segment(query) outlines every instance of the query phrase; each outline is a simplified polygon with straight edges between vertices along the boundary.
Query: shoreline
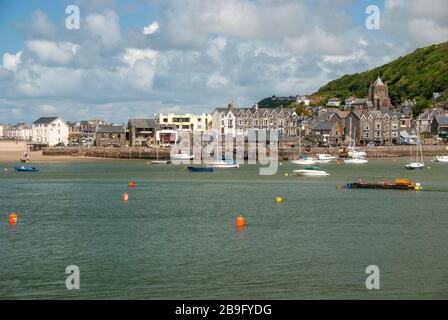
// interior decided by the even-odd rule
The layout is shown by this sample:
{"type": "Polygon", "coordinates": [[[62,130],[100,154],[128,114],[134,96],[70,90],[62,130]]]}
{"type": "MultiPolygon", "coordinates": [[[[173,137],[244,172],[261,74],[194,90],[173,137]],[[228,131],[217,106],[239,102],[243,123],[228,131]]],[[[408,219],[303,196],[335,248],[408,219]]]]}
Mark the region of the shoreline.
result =
{"type": "MultiPolygon", "coordinates": [[[[138,161],[147,162],[152,160],[156,160],[156,149],[123,148],[109,149],[92,147],[90,148],[46,148],[41,151],[32,151],[28,153],[30,157],[30,163],[59,163],[82,162],[117,161],[138,161]]],[[[370,160],[388,160],[409,159],[409,146],[384,146],[372,148],[360,147],[359,149],[367,152],[367,157],[370,160]]],[[[26,149],[26,143],[22,141],[0,141],[0,164],[20,163],[20,157],[26,149]]],[[[436,155],[448,153],[448,146],[423,146],[424,160],[432,160],[436,155]]],[[[294,158],[295,150],[283,148],[279,150],[279,162],[288,161],[288,159],[294,158]]],[[[314,155],[318,153],[326,153],[335,154],[338,148],[312,148],[305,154],[314,155]]],[[[169,159],[169,149],[165,149],[159,152],[159,160],[165,160],[169,159]]]]}

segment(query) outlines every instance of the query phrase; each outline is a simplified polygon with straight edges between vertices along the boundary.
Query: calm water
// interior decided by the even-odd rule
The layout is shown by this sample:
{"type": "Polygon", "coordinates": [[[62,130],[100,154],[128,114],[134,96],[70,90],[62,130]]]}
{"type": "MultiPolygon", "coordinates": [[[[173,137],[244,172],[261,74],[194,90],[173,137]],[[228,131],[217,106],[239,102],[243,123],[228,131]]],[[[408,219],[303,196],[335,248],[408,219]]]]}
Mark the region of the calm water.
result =
{"type": "Polygon", "coordinates": [[[405,161],[376,160],[365,166],[333,165],[323,166],[332,176],[324,178],[285,177],[295,166],[284,164],[276,176],[258,176],[258,166],[245,165],[238,169],[219,170],[213,173],[189,173],[178,166],[148,165],[144,162],[99,162],[39,165],[40,173],[12,173],[12,165],[0,164],[0,298],[99,298],[149,299],[182,298],[272,298],[296,299],[307,298],[448,298],[448,165],[430,163],[431,170],[409,172],[402,168],[405,161]],[[426,191],[338,190],[335,186],[361,176],[370,177],[407,177],[416,182],[421,182],[426,191]],[[365,287],[365,267],[372,264],[378,265],[381,271],[381,290],[368,291],[365,287]],[[65,267],[76,264],[81,270],[81,289],[70,291],[65,288],[65,267]],[[242,233],[234,229],[234,219],[239,213],[244,215],[247,225],[242,233]],[[7,212],[18,212],[18,223],[14,228],[7,224],[7,212]],[[129,191],[129,201],[123,204],[120,194],[129,191]],[[128,190],[127,183],[136,180],[137,188],[128,190]],[[273,199],[278,195],[283,197],[283,203],[277,205],[273,199]]]}

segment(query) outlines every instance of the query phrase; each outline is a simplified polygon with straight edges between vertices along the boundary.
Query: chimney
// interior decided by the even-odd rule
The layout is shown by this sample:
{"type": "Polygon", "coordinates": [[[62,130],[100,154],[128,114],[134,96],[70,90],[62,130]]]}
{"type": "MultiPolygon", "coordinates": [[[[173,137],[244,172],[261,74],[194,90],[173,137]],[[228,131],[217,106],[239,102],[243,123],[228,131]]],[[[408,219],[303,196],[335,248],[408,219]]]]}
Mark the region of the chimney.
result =
{"type": "Polygon", "coordinates": [[[258,110],[258,102],[256,102],[255,105],[255,110],[258,110]]]}
{"type": "Polygon", "coordinates": [[[228,111],[231,111],[233,108],[233,102],[230,102],[228,105],[228,111]]]}

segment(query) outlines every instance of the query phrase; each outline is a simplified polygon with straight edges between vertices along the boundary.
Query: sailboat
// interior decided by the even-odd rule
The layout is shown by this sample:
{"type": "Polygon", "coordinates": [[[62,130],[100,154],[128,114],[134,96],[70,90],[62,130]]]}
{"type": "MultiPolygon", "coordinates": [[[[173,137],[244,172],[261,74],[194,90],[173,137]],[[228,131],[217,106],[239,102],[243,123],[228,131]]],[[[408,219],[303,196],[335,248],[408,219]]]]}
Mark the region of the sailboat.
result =
{"type": "Polygon", "coordinates": [[[150,163],[155,164],[168,164],[172,162],[169,160],[159,160],[159,147],[157,144],[156,151],[156,160],[154,160],[150,163]]]}
{"type": "Polygon", "coordinates": [[[420,142],[416,144],[416,156],[415,161],[413,161],[412,152],[412,146],[410,150],[410,155],[411,161],[410,163],[405,165],[405,168],[410,170],[423,169],[424,167],[424,162],[422,152],[422,147],[420,143],[420,142]]]}
{"type": "Polygon", "coordinates": [[[301,155],[301,132],[300,127],[299,130],[299,155],[297,159],[290,160],[291,165],[292,164],[303,165],[315,165],[316,163],[315,159],[309,157],[305,155],[301,155]]]}
{"type": "MultiPolygon", "coordinates": [[[[346,164],[367,164],[368,160],[365,158],[366,154],[364,151],[360,151],[355,148],[355,146],[356,142],[352,139],[352,118],[350,118],[350,139],[349,148],[348,146],[349,151],[348,154],[350,158],[344,160],[345,165],[346,164]]],[[[356,138],[356,126],[355,128],[355,132],[354,134],[356,138]]]]}

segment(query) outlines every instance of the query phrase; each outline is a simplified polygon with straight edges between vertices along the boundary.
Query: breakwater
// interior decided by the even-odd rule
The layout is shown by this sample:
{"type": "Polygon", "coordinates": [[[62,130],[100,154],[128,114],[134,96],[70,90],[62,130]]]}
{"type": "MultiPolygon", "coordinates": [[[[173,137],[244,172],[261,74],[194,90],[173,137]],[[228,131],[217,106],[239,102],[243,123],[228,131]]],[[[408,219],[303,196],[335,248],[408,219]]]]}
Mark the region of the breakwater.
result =
{"type": "MultiPolygon", "coordinates": [[[[170,159],[170,148],[136,148],[131,147],[125,148],[112,148],[90,147],[53,147],[53,148],[43,148],[43,155],[50,156],[94,157],[98,158],[133,159],[166,160],[170,159]]],[[[367,147],[360,147],[359,149],[366,152],[368,157],[373,158],[398,157],[405,157],[410,155],[410,146],[401,146],[389,146],[367,147]]],[[[314,155],[320,153],[325,153],[334,155],[343,156],[345,151],[341,148],[324,148],[311,147],[303,149],[302,154],[314,155]]],[[[435,156],[448,152],[446,146],[436,146],[427,145],[422,146],[424,156],[435,156]]],[[[279,150],[279,159],[284,160],[297,157],[298,153],[297,149],[282,146],[279,150]]],[[[415,153],[415,149],[412,149],[413,153],[415,153]]]]}

